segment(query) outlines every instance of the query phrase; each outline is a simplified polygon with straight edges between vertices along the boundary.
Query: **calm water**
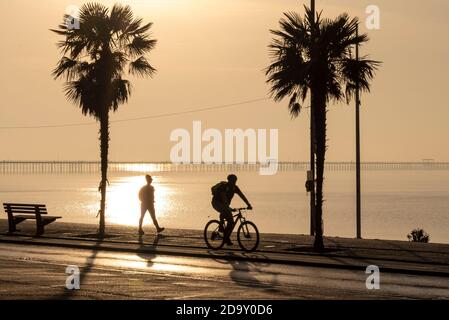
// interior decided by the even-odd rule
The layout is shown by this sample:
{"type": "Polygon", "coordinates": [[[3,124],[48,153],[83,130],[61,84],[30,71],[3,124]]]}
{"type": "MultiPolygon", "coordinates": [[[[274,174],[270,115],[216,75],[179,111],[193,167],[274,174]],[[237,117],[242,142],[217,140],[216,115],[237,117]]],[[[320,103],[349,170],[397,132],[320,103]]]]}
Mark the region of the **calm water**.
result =
{"type": "MultiPolygon", "coordinates": [[[[415,227],[422,227],[430,234],[432,242],[442,242],[449,243],[449,171],[364,171],[362,177],[363,181],[362,216],[362,232],[364,238],[393,239],[406,240],[406,235],[415,227]]],[[[63,216],[63,221],[70,222],[97,223],[96,215],[99,209],[98,174],[0,174],[0,202],[37,202],[47,204],[50,214],[63,216]]],[[[248,215],[259,227],[261,232],[278,233],[307,234],[309,230],[309,199],[304,187],[305,171],[281,172],[274,176],[260,176],[255,172],[240,172],[238,184],[250,200],[255,210],[248,215]]],[[[210,188],[215,182],[225,179],[226,174],[218,172],[196,173],[185,173],[174,172],[170,173],[154,174],[154,185],[156,189],[156,209],[161,225],[172,228],[202,229],[208,219],[216,216],[210,205],[210,188]]],[[[355,195],[354,172],[326,172],[325,188],[324,225],[326,235],[346,237],[355,237],[355,195]]],[[[107,222],[111,224],[121,224],[137,226],[139,214],[138,190],[145,182],[143,175],[129,174],[110,174],[110,186],[108,191],[107,222]]],[[[232,206],[244,206],[237,195],[232,206]]],[[[149,227],[150,219],[146,216],[145,224],[149,227]]]]}

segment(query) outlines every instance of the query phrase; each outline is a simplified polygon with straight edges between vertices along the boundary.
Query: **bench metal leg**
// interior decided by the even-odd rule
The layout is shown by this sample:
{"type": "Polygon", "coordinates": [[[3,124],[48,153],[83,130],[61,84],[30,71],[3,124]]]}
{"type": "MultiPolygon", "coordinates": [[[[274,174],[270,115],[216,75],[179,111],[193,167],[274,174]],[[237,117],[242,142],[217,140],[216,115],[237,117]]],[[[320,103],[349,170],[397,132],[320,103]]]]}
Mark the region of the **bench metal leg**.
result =
{"type": "Polygon", "coordinates": [[[10,208],[7,209],[8,221],[8,225],[9,233],[12,233],[16,231],[16,224],[12,213],[10,209],[10,208]]]}
{"type": "Polygon", "coordinates": [[[12,219],[8,219],[9,233],[13,233],[17,231],[18,231],[16,227],[17,225],[18,224],[26,220],[27,219],[21,218],[17,218],[13,217],[12,219]]]}
{"type": "Polygon", "coordinates": [[[41,221],[40,224],[37,220],[36,226],[37,228],[36,235],[39,236],[44,234],[44,225],[41,221]]]}
{"type": "Polygon", "coordinates": [[[16,226],[16,225],[12,219],[8,219],[8,225],[9,233],[13,233],[17,231],[16,226]]]}

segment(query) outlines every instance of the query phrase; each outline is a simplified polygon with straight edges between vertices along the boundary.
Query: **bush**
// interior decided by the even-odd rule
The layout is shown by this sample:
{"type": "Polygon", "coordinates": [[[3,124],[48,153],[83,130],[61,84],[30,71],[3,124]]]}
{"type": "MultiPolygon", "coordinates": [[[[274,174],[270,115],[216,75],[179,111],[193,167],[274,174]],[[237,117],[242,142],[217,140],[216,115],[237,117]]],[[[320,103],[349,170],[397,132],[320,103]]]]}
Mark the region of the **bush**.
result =
{"type": "Polygon", "coordinates": [[[407,236],[410,242],[417,242],[424,243],[428,243],[430,238],[430,235],[422,229],[418,228],[413,230],[407,236]]]}

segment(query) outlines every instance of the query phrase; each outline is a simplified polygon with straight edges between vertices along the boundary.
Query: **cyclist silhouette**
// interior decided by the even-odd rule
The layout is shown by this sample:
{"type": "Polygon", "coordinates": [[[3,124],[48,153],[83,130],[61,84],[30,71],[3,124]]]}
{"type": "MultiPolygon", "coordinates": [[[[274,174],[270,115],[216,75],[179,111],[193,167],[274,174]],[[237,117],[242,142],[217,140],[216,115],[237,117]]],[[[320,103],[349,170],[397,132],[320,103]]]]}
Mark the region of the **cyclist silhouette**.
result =
{"type": "Polygon", "coordinates": [[[215,185],[212,189],[213,198],[212,199],[212,205],[215,210],[220,213],[220,221],[222,225],[225,219],[227,222],[226,230],[224,230],[224,242],[229,246],[233,245],[230,239],[230,236],[233,230],[234,226],[234,222],[232,212],[230,205],[234,194],[238,194],[240,197],[247,205],[249,210],[251,210],[252,206],[240,189],[236,184],[237,180],[237,176],[233,174],[229,174],[227,178],[227,182],[223,181],[215,185]]]}

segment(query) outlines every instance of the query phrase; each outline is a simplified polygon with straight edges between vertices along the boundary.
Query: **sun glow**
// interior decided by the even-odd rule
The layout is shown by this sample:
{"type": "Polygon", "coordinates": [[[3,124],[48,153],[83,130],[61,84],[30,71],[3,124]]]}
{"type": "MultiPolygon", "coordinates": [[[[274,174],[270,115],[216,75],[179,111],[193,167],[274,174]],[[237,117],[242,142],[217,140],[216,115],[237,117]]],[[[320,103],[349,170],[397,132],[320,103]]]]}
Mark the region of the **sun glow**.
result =
{"type": "MultiPolygon", "coordinates": [[[[145,184],[145,180],[143,176],[129,176],[127,177],[123,177],[112,183],[108,191],[107,200],[106,218],[110,223],[132,226],[138,226],[140,215],[140,202],[138,198],[138,193],[141,187],[145,184]]],[[[159,176],[153,176],[153,185],[155,188],[155,208],[158,219],[165,216],[170,210],[171,203],[170,198],[173,196],[174,192],[171,188],[163,184],[159,176]]],[[[152,223],[148,213],[145,217],[144,224],[152,223]]]]}

